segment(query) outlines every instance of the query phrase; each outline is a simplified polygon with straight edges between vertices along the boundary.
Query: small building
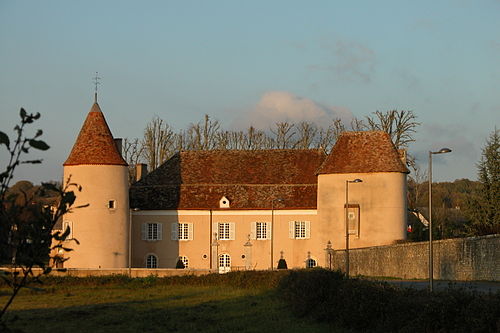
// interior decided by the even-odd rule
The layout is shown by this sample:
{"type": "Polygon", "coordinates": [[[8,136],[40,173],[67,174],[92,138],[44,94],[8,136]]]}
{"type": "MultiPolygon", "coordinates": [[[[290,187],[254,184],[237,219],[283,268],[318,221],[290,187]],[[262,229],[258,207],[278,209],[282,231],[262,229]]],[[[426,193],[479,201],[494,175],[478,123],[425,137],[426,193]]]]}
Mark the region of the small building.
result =
{"type": "Polygon", "coordinates": [[[221,272],[238,269],[276,269],[279,259],[285,259],[289,268],[328,266],[328,257],[325,250],[330,243],[334,249],[345,249],[347,219],[350,247],[355,248],[389,244],[406,238],[406,177],[408,170],[387,133],[379,131],[343,133],[329,155],[322,150],[239,150],[183,151],[176,154],[161,166],[129,187],[127,180],[127,166],[110,132],[97,101],[92,107],[70,155],[64,165],[65,180],[71,175],[71,181],[82,185],[83,189],[77,197],[77,204],[90,203],[89,207],[77,210],[65,216],[65,223],[72,226],[72,234],[80,243],[64,267],[93,268],[118,268],[131,267],[164,268],[175,268],[179,260],[188,268],[217,270],[221,272]]]}

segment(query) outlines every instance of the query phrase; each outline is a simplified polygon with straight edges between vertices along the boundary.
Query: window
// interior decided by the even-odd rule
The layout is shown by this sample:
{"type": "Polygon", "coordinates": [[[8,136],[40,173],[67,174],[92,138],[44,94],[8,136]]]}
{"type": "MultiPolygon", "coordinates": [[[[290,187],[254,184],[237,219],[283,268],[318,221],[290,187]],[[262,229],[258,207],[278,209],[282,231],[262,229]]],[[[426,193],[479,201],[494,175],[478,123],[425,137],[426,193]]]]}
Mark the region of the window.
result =
{"type": "Polygon", "coordinates": [[[185,269],[187,269],[189,266],[189,261],[188,257],[184,256],[180,256],[180,258],[183,264],[185,269]]]}
{"type": "Polygon", "coordinates": [[[218,239],[221,240],[234,240],[235,238],[235,224],[231,222],[227,222],[223,223],[218,223],[217,232],[218,230],[218,239]]]}
{"type": "Polygon", "coordinates": [[[193,240],[193,224],[191,223],[172,223],[171,228],[171,240],[193,240]]]}
{"type": "Polygon", "coordinates": [[[313,258],[308,258],[306,261],[306,268],[313,268],[317,266],[316,260],[312,259],[313,258]]]}
{"type": "Polygon", "coordinates": [[[109,200],[107,205],[108,209],[115,209],[116,207],[116,201],[114,200],[109,200]]]}
{"type": "Polygon", "coordinates": [[[220,199],[219,203],[219,207],[222,208],[230,208],[230,203],[228,199],[224,196],[220,199]]]}
{"type": "Polygon", "coordinates": [[[230,271],[231,265],[231,259],[229,254],[223,254],[219,255],[219,273],[226,273],[230,271]]]}
{"type": "Polygon", "coordinates": [[[289,226],[289,234],[290,238],[295,239],[309,239],[310,237],[310,222],[308,221],[290,221],[289,226]]]}
{"type": "Polygon", "coordinates": [[[71,221],[64,221],[63,223],[62,230],[63,234],[69,227],[69,233],[66,238],[66,240],[70,240],[73,239],[73,222],[71,221]]]}
{"type": "Polygon", "coordinates": [[[359,238],[360,227],[359,229],[360,223],[360,208],[358,204],[349,204],[349,206],[347,210],[347,217],[349,232],[350,235],[355,235],[359,238]]]}
{"type": "Polygon", "coordinates": [[[271,239],[271,227],[272,227],[270,222],[252,222],[251,229],[251,237],[252,239],[261,240],[266,240],[271,239]]]}
{"type": "Polygon", "coordinates": [[[158,268],[158,260],[157,256],[153,254],[148,254],[146,260],[146,268],[158,268]]]}
{"type": "Polygon", "coordinates": [[[143,223],[141,233],[142,231],[142,240],[153,241],[162,240],[162,224],[160,223],[143,223]]]}

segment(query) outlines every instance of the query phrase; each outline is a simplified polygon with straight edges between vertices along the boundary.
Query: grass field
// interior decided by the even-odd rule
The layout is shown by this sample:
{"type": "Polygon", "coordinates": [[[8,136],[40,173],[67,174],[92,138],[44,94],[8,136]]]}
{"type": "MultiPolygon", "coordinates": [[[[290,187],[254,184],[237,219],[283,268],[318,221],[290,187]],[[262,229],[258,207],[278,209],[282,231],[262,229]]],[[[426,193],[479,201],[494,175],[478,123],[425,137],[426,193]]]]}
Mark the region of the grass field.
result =
{"type": "MultiPolygon", "coordinates": [[[[40,290],[25,289],[15,300],[7,315],[8,327],[26,332],[215,332],[330,332],[335,331],[325,323],[316,323],[310,320],[297,318],[290,314],[284,303],[271,288],[244,287],[221,285],[190,285],[165,283],[155,279],[131,280],[122,278],[115,281],[91,283],[88,279],[48,279],[40,290]]],[[[7,289],[3,288],[0,292],[0,303],[5,303],[7,289]]]]}

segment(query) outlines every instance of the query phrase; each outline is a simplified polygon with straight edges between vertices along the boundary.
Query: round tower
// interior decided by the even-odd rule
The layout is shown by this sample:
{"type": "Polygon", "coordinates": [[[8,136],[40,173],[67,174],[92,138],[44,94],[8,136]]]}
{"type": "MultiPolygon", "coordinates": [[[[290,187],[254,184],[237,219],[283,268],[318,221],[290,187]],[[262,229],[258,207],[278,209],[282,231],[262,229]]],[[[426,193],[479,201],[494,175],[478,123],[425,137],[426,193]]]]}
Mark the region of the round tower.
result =
{"type": "Polygon", "coordinates": [[[70,238],[76,239],[80,244],[72,243],[68,245],[75,250],[64,255],[70,259],[64,263],[64,267],[73,268],[128,268],[128,225],[129,221],[128,166],[118,149],[102,112],[96,100],[88,114],[70,154],[64,164],[64,183],[76,183],[82,187],[82,191],[77,193],[74,207],[88,204],[88,207],[76,209],[64,216],[63,226],[69,225],[71,229],[70,238]]]}

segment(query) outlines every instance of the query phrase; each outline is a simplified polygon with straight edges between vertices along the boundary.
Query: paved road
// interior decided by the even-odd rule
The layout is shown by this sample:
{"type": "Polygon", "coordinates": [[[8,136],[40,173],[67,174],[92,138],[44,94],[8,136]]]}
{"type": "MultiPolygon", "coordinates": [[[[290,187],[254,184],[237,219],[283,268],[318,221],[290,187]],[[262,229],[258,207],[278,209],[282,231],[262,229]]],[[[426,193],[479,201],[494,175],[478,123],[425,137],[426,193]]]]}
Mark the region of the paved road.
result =
{"type": "MultiPolygon", "coordinates": [[[[435,279],[434,284],[434,290],[444,290],[449,288],[464,289],[472,292],[473,291],[482,292],[486,293],[491,292],[493,293],[500,292],[500,282],[471,281],[445,281],[441,280],[437,281],[435,279]]],[[[398,285],[402,287],[420,289],[427,289],[429,286],[429,280],[382,280],[385,282],[392,284],[398,285]]]]}

